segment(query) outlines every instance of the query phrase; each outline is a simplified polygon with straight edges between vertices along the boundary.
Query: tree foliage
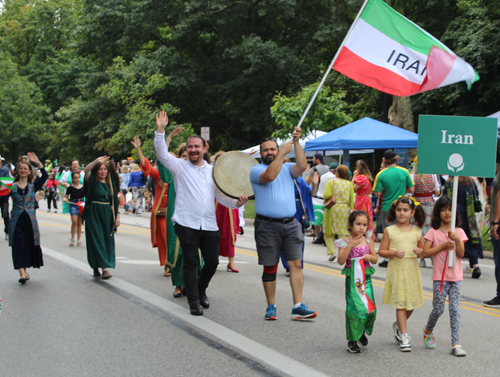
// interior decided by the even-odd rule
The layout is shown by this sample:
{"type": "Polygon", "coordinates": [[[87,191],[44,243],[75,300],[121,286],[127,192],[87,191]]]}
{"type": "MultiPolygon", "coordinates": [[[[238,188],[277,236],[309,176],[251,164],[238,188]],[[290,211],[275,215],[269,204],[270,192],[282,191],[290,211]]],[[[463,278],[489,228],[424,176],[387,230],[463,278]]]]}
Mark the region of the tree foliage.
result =
{"type": "MultiPolygon", "coordinates": [[[[110,153],[121,159],[131,154],[129,141],[134,134],[140,135],[149,154],[153,153],[151,141],[154,130],[154,115],[160,108],[168,111],[172,127],[180,122],[189,126],[184,137],[206,126],[211,128],[211,147],[215,150],[244,148],[257,143],[262,136],[291,132],[319,80],[345,36],[364,0],[76,0],[3,0],[0,16],[0,50],[3,81],[23,89],[14,93],[1,87],[2,124],[12,130],[23,123],[28,135],[9,134],[9,141],[2,140],[0,153],[13,155],[32,144],[32,135],[37,134],[36,144],[54,159],[65,160],[75,157],[88,161],[103,153],[110,153]]],[[[497,100],[500,93],[499,64],[500,36],[498,32],[500,13],[496,0],[387,0],[390,5],[440,39],[477,70],[482,79],[469,90],[461,83],[413,96],[410,100],[416,125],[419,114],[466,115],[484,116],[499,110],[497,100]]],[[[332,72],[303,127],[328,130],[365,116],[382,120],[384,94],[332,72]]]]}

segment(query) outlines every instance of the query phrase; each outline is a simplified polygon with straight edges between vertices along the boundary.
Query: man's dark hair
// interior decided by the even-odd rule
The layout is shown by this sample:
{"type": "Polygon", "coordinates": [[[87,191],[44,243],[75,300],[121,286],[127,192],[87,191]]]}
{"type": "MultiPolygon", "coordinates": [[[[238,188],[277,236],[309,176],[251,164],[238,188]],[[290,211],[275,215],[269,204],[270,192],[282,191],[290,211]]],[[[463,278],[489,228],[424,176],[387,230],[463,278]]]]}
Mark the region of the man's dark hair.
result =
{"type": "Polygon", "coordinates": [[[265,137],[261,139],[260,146],[260,151],[262,151],[262,144],[267,141],[274,141],[276,143],[277,147],[278,150],[279,148],[279,144],[278,146],[277,139],[274,137],[265,137]]]}
{"type": "Polygon", "coordinates": [[[203,144],[203,147],[206,147],[206,143],[205,139],[198,135],[191,135],[188,139],[188,143],[190,139],[193,138],[200,138],[198,139],[202,140],[203,144]]]}

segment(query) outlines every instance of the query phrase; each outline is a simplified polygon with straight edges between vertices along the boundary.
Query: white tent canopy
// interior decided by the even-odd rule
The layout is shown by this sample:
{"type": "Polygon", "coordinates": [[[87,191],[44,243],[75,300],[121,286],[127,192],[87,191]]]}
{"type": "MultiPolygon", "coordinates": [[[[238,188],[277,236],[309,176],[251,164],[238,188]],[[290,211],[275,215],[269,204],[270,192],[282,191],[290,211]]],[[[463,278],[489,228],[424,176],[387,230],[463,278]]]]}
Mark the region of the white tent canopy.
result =
{"type": "MultiPolygon", "coordinates": [[[[306,141],[310,141],[327,134],[327,132],[321,131],[310,131],[305,138],[298,141],[303,149],[305,148],[306,141]]],[[[252,151],[256,151],[256,153],[252,155],[254,158],[260,158],[260,144],[240,151],[248,154],[252,152],[252,151]]],[[[351,150],[350,153],[353,154],[372,153],[375,151],[372,149],[364,149],[362,150],[351,150]]],[[[337,150],[333,151],[326,151],[325,154],[327,156],[337,156],[342,154],[344,152],[341,150],[337,150]]],[[[324,151],[306,151],[306,157],[313,157],[315,153],[324,151]]],[[[292,146],[292,151],[285,157],[291,158],[295,158],[295,151],[292,146]]],[[[277,138],[277,142],[280,147],[285,143],[291,139],[286,140],[278,139],[277,138]]]]}

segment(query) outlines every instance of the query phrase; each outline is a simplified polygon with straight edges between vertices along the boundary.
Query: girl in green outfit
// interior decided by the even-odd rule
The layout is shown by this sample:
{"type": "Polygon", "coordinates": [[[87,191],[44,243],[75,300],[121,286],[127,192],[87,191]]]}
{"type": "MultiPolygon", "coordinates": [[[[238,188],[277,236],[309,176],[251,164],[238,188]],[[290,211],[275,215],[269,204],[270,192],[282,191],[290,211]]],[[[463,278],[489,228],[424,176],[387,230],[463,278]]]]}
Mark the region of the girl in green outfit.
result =
{"type": "Polygon", "coordinates": [[[84,209],[82,222],[86,221],[85,233],[87,249],[88,261],[90,266],[94,272],[94,277],[101,276],[99,268],[102,269],[102,278],[107,279],[112,276],[108,268],[115,268],[115,252],[114,231],[120,224],[120,214],[118,210],[119,201],[117,195],[118,191],[114,181],[110,176],[110,171],[108,167],[109,156],[101,156],[85,167],[85,190],[86,204],[84,209]]]}
{"type": "Polygon", "coordinates": [[[369,217],[364,211],[356,210],[350,213],[348,220],[348,224],[350,236],[336,242],[339,249],[338,263],[342,265],[347,263],[342,272],[346,277],[345,281],[346,291],[346,335],[348,342],[347,350],[352,353],[360,353],[358,341],[364,346],[368,346],[368,340],[366,334],[371,335],[376,317],[376,310],[373,289],[371,279],[371,275],[375,272],[374,268],[370,266],[370,263],[376,263],[378,259],[375,251],[374,244],[371,239],[371,234],[366,234],[369,224],[369,217]]]}

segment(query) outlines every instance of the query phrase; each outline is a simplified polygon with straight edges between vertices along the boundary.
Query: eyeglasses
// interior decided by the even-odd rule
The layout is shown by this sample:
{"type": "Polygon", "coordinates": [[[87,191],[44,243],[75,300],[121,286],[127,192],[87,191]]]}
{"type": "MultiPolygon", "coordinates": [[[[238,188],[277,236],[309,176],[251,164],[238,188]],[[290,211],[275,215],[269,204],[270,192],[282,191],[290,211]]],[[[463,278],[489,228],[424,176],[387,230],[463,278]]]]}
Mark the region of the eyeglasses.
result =
{"type": "Polygon", "coordinates": [[[267,141],[272,141],[277,142],[277,139],[274,137],[265,137],[261,139],[261,144],[267,141]]]}

